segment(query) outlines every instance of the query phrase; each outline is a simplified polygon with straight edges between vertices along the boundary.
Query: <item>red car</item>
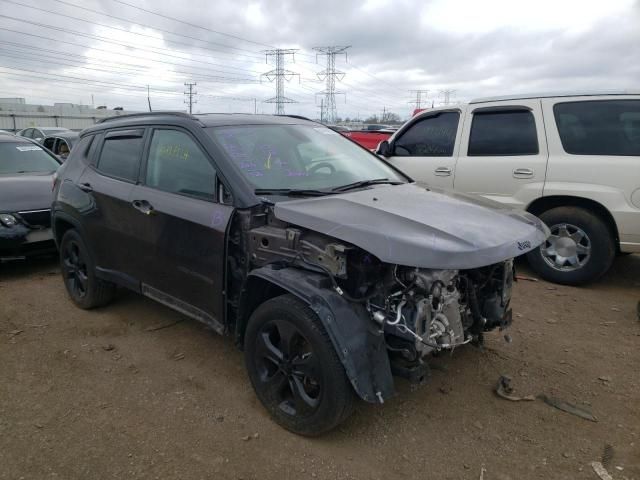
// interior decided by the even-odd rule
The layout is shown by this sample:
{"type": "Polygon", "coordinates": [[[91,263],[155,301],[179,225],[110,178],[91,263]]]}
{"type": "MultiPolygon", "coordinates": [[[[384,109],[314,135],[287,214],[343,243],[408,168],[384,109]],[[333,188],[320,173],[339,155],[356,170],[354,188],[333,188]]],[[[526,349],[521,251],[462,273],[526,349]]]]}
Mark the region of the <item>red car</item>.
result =
{"type": "Polygon", "coordinates": [[[349,131],[339,132],[343,135],[349,138],[364,147],[370,150],[375,150],[380,142],[389,138],[393,134],[395,130],[389,129],[383,129],[379,130],[369,130],[349,131]]]}

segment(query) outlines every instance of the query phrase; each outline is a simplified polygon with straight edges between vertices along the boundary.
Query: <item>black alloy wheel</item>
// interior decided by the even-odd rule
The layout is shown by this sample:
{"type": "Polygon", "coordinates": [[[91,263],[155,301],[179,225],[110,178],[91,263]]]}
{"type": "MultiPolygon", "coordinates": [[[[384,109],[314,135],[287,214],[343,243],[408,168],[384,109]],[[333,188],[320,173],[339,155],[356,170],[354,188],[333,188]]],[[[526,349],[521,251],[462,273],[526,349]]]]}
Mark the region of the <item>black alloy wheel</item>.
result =
{"type": "Polygon", "coordinates": [[[284,295],[268,300],[259,306],[250,317],[244,339],[245,360],[249,376],[257,396],[277,423],[295,433],[308,436],[317,436],[335,427],[352,413],[354,402],[354,392],[343,366],[325,329],[317,315],[304,303],[292,295],[284,295]]]}
{"type": "Polygon", "coordinates": [[[266,390],[270,396],[276,400],[278,408],[284,413],[290,415],[308,415],[314,412],[319,406],[322,393],[321,379],[317,357],[312,350],[309,342],[295,326],[286,320],[280,319],[268,322],[262,326],[256,339],[256,364],[262,388],[266,390]]]}
{"type": "Polygon", "coordinates": [[[62,257],[62,266],[65,283],[70,294],[75,299],[80,300],[86,296],[89,282],[87,267],[87,263],[84,252],[81,250],[80,246],[76,240],[72,239],[66,243],[61,253],[62,257]]]}

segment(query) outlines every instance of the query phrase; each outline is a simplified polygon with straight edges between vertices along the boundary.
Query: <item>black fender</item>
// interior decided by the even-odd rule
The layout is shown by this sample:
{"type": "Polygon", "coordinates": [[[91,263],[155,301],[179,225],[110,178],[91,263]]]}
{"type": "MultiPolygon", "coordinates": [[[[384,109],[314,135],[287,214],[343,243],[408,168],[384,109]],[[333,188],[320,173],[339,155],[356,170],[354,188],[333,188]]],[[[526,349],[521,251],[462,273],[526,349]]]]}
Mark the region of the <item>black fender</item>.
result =
{"type": "MultiPolygon", "coordinates": [[[[383,333],[370,317],[364,306],[350,302],[337,293],[332,287],[326,275],[294,267],[277,268],[273,266],[265,266],[249,272],[247,284],[253,279],[259,278],[271,283],[292,294],[307,304],[317,314],[328,334],[345,369],[347,375],[355,391],[363,400],[373,403],[381,403],[395,394],[394,383],[383,333]]],[[[251,294],[245,290],[245,295],[251,294]]]]}
{"type": "Polygon", "coordinates": [[[52,209],[51,222],[51,226],[54,239],[55,243],[58,248],[60,247],[59,240],[61,240],[61,236],[56,230],[57,224],[57,220],[62,221],[70,225],[80,233],[85,239],[84,233],[84,229],[81,223],[75,218],[64,211],[56,210],[54,205],[54,208],[52,209]]]}

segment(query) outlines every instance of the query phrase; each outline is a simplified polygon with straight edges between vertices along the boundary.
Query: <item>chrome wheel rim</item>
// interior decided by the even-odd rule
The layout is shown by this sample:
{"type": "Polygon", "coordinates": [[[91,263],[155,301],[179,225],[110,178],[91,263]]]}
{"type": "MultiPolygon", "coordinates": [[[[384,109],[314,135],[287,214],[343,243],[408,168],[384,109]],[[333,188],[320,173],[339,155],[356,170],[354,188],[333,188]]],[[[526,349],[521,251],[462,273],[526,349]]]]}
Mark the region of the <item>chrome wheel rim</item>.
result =
{"type": "Polygon", "coordinates": [[[553,269],[564,272],[577,270],[583,267],[589,260],[591,256],[591,243],[589,237],[583,230],[576,226],[568,223],[561,223],[550,227],[551,234],[544,244],[540,249],[541,254],[546,263],[553,269]]]}

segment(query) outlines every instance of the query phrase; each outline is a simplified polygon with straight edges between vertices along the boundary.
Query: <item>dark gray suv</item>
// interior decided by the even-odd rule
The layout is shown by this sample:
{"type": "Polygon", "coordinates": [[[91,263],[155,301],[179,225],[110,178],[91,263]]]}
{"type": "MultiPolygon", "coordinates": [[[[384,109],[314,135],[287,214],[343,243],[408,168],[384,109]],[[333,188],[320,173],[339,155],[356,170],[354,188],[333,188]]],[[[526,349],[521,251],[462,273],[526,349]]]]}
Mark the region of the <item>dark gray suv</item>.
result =
{"type": "Polygon", "coordinates": [[[511,321],[510,301],[513,277],[513,257],[524,254],[541,244],[549,232],[535,216],[512,211],[488,201],[443,192],[418,184],[376,156],[328,128],[300,117],[216,114],[200,116],[172,113],[152,113],[115,117],[83,131],[67,162],[60,169],[55,183],[52,221],[66,287],[71,298],[81,309],[102,306],[112,300],[116,286],[131,289],[209,325],[218,333],[231,335],[244,351],[249,378],[260,400],[279,425],[302,435],[317,435],[334,427],[350,414],[356,396],[368,402],[383,403],[394,395],[394,374],[419,383],[427,374],[429,354],[480,340],[485,331],[508,326],[511,321]]]}

